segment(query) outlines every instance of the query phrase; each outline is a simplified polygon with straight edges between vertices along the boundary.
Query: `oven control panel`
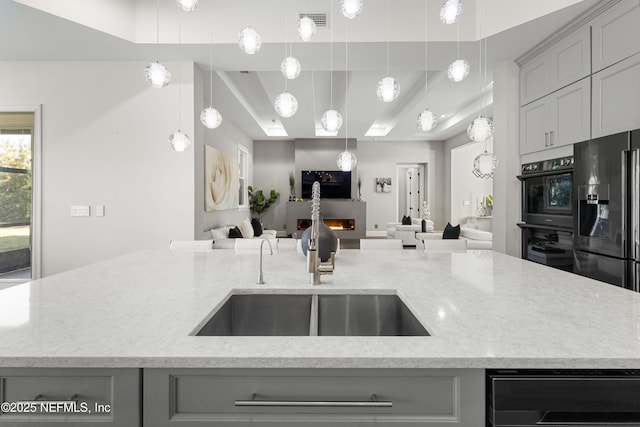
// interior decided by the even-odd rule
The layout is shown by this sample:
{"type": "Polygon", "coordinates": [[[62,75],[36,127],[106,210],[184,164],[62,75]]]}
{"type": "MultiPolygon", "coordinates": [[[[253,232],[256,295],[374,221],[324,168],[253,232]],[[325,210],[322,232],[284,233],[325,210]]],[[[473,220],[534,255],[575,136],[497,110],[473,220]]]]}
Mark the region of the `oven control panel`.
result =
{"type": "Polygon", "coordinates": [[[568,169],[572,169],[574,165],[574,160],[573,156],[569,156],[560,158],[537,162],[525,164],[521,165],[521,172],[523,175],[528,174],[547,171],[559,170],[568,169]]]}

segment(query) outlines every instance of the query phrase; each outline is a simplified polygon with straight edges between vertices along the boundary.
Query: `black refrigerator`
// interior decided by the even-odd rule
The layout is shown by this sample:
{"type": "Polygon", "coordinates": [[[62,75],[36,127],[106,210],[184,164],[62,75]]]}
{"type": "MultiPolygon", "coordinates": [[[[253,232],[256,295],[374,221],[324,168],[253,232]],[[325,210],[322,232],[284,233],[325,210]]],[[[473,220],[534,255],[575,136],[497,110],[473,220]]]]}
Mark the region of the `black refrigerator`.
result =
{"type": "Polygon", "coordinates": [[[576,199],[574,206],[574,272],[578,274],[636,291],[640,291],[640,228],[640,130],[636,130],[603,137],[579,143],[574,146],[574,158],[575,162],[573,188],[576,199]]]}

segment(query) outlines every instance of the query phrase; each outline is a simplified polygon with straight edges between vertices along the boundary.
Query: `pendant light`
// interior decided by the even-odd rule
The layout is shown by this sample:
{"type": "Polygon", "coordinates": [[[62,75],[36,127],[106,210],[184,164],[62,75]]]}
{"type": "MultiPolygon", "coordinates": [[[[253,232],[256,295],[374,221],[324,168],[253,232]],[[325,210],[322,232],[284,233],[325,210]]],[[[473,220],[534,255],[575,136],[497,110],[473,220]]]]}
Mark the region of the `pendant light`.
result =
{"type": "MultiPolygon", "coordinates": [[[[157,88],[162,88],[168,85],[171,79],[171,74],[167,68],[156,59],[156,62],[150,63],[145,69],[145,76],[150,85],[157,88]]],[[[159,0],[157,0],[157,22],[156,31],[157,35],[156,39],[157,49],[157,53],[156,58],[159,58],[159,0]]]]}
{"type": "Polygon", "coordinates": [[[341,0],[340,2],[342,14],[349,19],[353,19],[362,13],[363,8],[363,4],[362,0],[341,0]]]}
{"type": "MultiPolygon", "coordinates": [[[[321,117],[321,125],[324,130],[328,132],[335,133],[341,128],[343,121],[341,114],[336,110],[333,109],[333,25],[330,30],[330,109],[324,112],[321,117]]],[[[330,11],[330,19],[333,19],[333,2],[331,2],[330,11]]]]}
{"type": "Polygon", "coordinates": [[[387,50],[386,54],[387,60],[387,70],[386,77],[382,78],[378,83],[376,93],[378,98],[384,102],[392,102],[398,97],[400,89],[399,83],[397,79],[389,75],[389,0],[386,1],[387,28],[387,50]]]}
{"type": "Polygon", "coordinates": [[[222,117],[218,110],[212,107],[213,91],[213,36],[211,37],[210,56],[210,106],[206,108],[201,112],[200,119],[202,123],[206,128],[213,129],[217,128],[221,125],[222,121],[222,117]]]}
{"type": "Polygon", "coordinates": [[[448,68],[447,74],[449,79],[454,82],[459,82],[463,80],[469,75],[470,69],[469,63],[465,59],[460,59],[459,43],[460,45],[459,26],[458,22],[457,48],[457,58],[448,68]]]}
{"type": "MultiPolygon", "coordinates": [[[[492,120],[484,116],[482,110],[481,113],[467,128],[467,133],[470,139],[475,142],[482,142],[493,137],[494,131],[494,126],[492,120]]],[[[480,91],[482,95],[482,88],[486,80],[486,58],[487,54],[486,43],[486,37],[485,39],[485,50],[484,54],[485,58],[484,63],[484,80],[482,77],[482,73],[479,73],[480,87],[480,91]]],[[[480,45],[480,69],[482,69],[482,39],[479,43],[480,45]]],[[[483,100],[483,110],[486,108],[486,104],[483,100]]]]}
{"type": "Polygon", "coordinates": [[[304,42],[309,42],[315,36],[317,29],[316,25],[314,20],[307,16],[302,16],[299,20],[297,24],[297,34],[300,40],[304,42]]]}
{"type": "MultiPolygon", "coordinates": [[[[417,127],[419,131],[428,132],[432,130],[437,125],[437,119],[434,113],[427,108],[417,116],[417,127]]],[[[427,99],[428,93],[428,23],[428,0],[425,0],[425,99],[427,99]]]]}
{"type": "Polygon", "coordinates": [[[183,11],[188,12],[194,12],[198,5],[198,0],[176,0],[177,4],[183,11]]]}
{"type": "Polygon", "coordinates": [[[492,153],[487,153],[486,144],[483,153],[479,154],[474,160],[472,173],[479,178],[489,179],[494,177],[495,170],[499,163],[497,157],[492,153]]]}
{"type": "Polygon", "coordinates": [[[463,5],[462,0],[446,0],[442,6],[440,10],[440,19],[443,23],[448,24],[452,24],[456,22],[463,11],[463,5]]]}
{"type": "MultiPolygon", "coordinates": [[[[180,152],[184,152],[190,147],[191,143],[190,137],[179,129],[169,135],[169,143],[171,148],[175,151],[180,152]]],[[[179,25],[178,61],[178,101],[177,105],[178,109],[178,126],[180,125],[181,113],[180,115],[181,107],[181,70],[180,57],[181,35],[181,30],[179,25]]]]}
{"type": "Polygon", "coordinates": [[[240,31],[238,35],[238,44],[241,50],[247,54],[253,55],[259,52],[261,48],[262,42],[260,34],[256,30],[249,26],[247,26],[240,31]]]}
{"type": "Polygon", "coordinates": [[[340,170],[346,172],[351,171],[357,166],[357,159],[354,153],[348,152],[348,74],[348,23],[347,25],[346,31],[345,54],[345,151],[340,153],[336,158],[337,165],[340,170]]]}
{"type": "Polygon", "coordinates": [[[274,103],[274,107],[278,115],[285,118],[292,117],[297,112],[298,102],[294,95],[287,91],[287,84],[288,80],[298,77],[300,73],[300,65],[299,61],[291,56],[287,56],[287,24],[288,4],[288,0],[285,0],[285,44],[285,58],[281,64],[281,70],[285,78],[285,91],[276,97],[274,103]],[[287,69],[287,62],[294,68],[292,69],[287,69]]]}

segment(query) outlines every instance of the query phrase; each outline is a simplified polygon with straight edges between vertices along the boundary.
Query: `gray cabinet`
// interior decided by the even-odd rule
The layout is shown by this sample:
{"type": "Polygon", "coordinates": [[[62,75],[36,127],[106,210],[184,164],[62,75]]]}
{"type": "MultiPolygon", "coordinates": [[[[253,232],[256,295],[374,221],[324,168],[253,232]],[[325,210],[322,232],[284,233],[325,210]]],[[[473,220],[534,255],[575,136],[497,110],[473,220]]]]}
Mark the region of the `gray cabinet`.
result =
{"type": "Polygon", "coordinates": [[[112,426],[133,427],[141,425],[140,374],[139,369],[80,369],[6,368],[0,370],[0,401],[3,405],[0,415],[0,426],[35,426],[42,427],[54,425],[72,424],[77,427],[90,426],[112,426]]]}
{"type": "Polygon", "coordinates": [[[633,129],[640,128],[640,54],[636,54],[630,58],[626,59],[593,75],[592,136],[599,137],[633,129]]]}
{"type": "Polygon", "coordinates": [[[592,23],[593,62],[592,67],[594,73],[640,52],[640,0],[623,0],[595,19],[592,23]]]}
{"type": "Polygon", "coordinates": [[[590,31],[588,27],[583,27],[555,44],[547,50],[532,59],[521,67],[520,76],[520,105],[525,105],[563,87],[573,83],[591,74],[591,58],[590,31]]]}
{"type": "Polygon", "coordinates": [[[525,154],[579,142],[590,138],[590,79],[586,78],[522,107],[520,114],[520,153],[525,154]]]}
{"type": "Polygon", "coordinates": [[[484,370],[420,369],[160,369],[144,369],[144,422],[147,427],[180,426],[221,426],[250,425],[275,427],[330,426],[414,426],[418,424],[432,427],[471,426],[484,425],[484,370]]]}

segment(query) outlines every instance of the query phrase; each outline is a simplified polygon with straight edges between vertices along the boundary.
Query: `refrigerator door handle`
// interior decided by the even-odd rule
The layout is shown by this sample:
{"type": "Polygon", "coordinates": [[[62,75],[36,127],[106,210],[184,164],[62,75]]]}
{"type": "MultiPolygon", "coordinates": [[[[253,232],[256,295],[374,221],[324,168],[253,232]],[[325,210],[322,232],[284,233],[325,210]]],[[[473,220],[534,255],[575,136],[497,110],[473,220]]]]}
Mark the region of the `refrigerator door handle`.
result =
{"type": "Polygon", "coordinates": [[[628,241],[627,234],[629,229],[628,222],[628,212],[630,200],[629,201],[628,177],[627,172],[631,154],[631,152],[625,150],[621,152],[621,187],[622,191],[621,208],[622,218],[621,225],[622,247],[622,257],[627,259],[632,257],[631,251],[633,251],[628,241]]]}
{"type": "Polygon", "coordinates": [[[631,214],[630,223],[632,240],[631,245],[633,253],[631,254],[633,259],[640,262],[640,149],[637,149],[631,152],[630,191],[631,214]]]}

